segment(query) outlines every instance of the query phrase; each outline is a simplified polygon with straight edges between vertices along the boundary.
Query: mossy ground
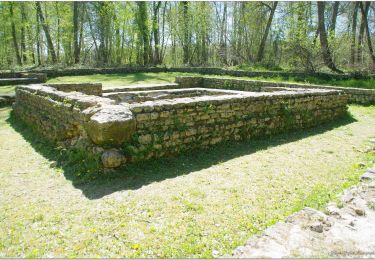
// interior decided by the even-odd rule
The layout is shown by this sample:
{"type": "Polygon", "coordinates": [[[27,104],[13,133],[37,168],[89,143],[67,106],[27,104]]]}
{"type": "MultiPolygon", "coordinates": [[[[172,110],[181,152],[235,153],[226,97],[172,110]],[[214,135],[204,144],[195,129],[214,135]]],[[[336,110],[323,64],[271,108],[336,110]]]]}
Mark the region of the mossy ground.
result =
{"type": "Polygon", "coordinates": [[[340,191],[356,183],[360,175],[375,162],[374,156],[363,152],[368,144],[367,139],[375,137],[375,107],[349,106],[352,116],[312,129],[276,136],[269,139],[217,145],[208,150],[191,152],[179,156],[130,165],[119,171],[88,182],[75,177],[75,168],[66,166],[63,161],[57,168],[50,167],[51,161],[58,158],[58,151],[47,145],[10,115],[10,108],[0,108],[0,257],[211,257],[214,250],[221,255],[229,254],[235,247],[244,243],[248,238],[305,206],[321,208],[330,200],[334,200],[340,191]]]}

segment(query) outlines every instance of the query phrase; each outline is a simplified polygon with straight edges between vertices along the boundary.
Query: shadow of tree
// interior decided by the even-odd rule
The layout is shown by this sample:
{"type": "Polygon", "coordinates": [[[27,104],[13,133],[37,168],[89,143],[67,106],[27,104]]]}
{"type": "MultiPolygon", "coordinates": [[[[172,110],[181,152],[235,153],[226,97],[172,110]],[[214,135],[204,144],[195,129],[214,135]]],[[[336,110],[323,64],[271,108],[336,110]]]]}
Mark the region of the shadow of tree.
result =
{"type": "Polygon", "coordinates": [[[262,150],[298,140],[325,132],[357,121],[349,112],[337,120],[313,128],[300,130],[269,137],[259,140],[248,140],[240,142],[229,142],[218,144],[204,150],[196,150],[188,151],[174,157],[160,158],[138,163],[131,163],[115,171],[108,173],[102,173],[99,177],[92,180],[83,179],[77,176],[77,165],[72,166],[67,163],[61,152],[53,144],[48,143],[22,122],[15,117],[13,113],[7,120],[15,130],[23,136],[26,141],[30,143],[35,150],[46,158],[58,162],[58,166],[63,169],[65,178],[71,181],[74,186],[82,191],[85,196],[89,199],[99,199],[114,192],[124,190],[135,190],[152,183],[179,176],[188,174],[237,157],[250,154],[262,150]]]}

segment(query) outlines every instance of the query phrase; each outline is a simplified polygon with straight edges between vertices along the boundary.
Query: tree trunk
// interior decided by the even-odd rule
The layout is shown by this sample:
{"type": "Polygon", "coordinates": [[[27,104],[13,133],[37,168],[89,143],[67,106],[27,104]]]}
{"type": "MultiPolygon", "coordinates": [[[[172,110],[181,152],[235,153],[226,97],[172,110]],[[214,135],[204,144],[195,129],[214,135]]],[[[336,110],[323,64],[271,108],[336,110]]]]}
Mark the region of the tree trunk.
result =
{"type": "Polygon", "coordinates": [[[264,33],[258,50],[257,59],[258,62],[262,61],[264,56],[264,50],[266,42],[271,26],[274,15],[278,2],[276,1],[275,0],[272,6],[270,14],[267,22],[266,29],[264,33]]]}
{"type": "Polygon", "coordinates": [[[183,40],[183,62],[184,64],[188,64],[189,63],[190,49],[190,38],[188,18],[188,1],[183,1],[181,2],[183,9],[183,40]]]}
{"type": "Polygon", "coordinates": [[[55,2],[55,6],[57,18],[57,34],[56,39],[57,37],[56,49],[56,53],[57,59],[59,62],[60,58],[60,20],[59,5],[58,7],[59,2],[55,2]]]}
{"type": "MultiPolygon", "coordinates": [[[[361,20],[360,29],[358,37],[357,58],[357,62],[362,63],[362,54],[363,42],[363,38],[365,31],[365,23],[363,15],[362,14],[361,20]]],[[[365,13],[367,17],[368,9],[369,11],[367,4],[365,7],[365,13]]]]}
{"type": "Polygon", "coordinates": [[[36,16],[36,40],[37,54],[37,58],[38,66],[41,66],[42,62],[41,64],[41,52],[40,48],[41,50],[40,39],[40,26],[39,17],[37,13],[36,16]]]}
{"type": "Polygon", "coordinates": [[[74,63],[77,64],[80,62],[80,57],[79,38],[79,25],[78,21],[79,11],[79,2],[75,1],[73,3],[73,33],[74,51],[74,63]]]}
{"type": "Polygon", "coordinates": [[[49,26],[46,24],[41,8],[40,2],[36,2],[36,6],[37,12],[45,34],[47,42],[47,46],[50,54],[51,54],[52,62],[55,63],[57,62],[56,54],[54,48],[50,34],[49,30],[49,26]]]}
{"type": "Polygon", "coordinates": [[[331,21],[330,33],[334,36],[335,35],[336,23],[337,18],[338,14],[338,11],[340,3],[339,1],[335,1],[333,4],[332,20],[331,21]]]}
{"type": "Polygon", "coordinates": [[[26,35],[25,24],[27,19],[26,18],[26,14],[24,8],[24,3],[21,2],[20,4],[21,10],[21,47],[22,59],[23,63],[25,63],[27,62],[27,58],[26,41],[26,35]]]}
{"type": "Polygon", "coordinates": [[[161,1],[156,2],[153,2],[153,20],[152,27],[154,42],[154,64],[157,65],[161,63],[160,60],[160,43],[159,30],[158,15],[161,4],[161,1]]]}
{"type": "Polygon", "coordinates": [[[373,50],[371,39],[371,37],[368,24],[367,14],[369,14],[365,11],[368,10],[371,2],[365,2],[365,7],[363,6],[363,2],[361,2],[359,3],[363,19],[364,23],[364,25],[367,37],[367,42],[369,51],[372,61],[372,71],[375,71],[375,54],[373,50]]]}
{"type": "Polygon", "coordinates": [[[335,72],[342,73],[342,71],[336,68],[336,67],[332,59],[331,53],[328,44],[327,35],[325,27],[324,17],[325,7],[325,2],[319,1],[317,2],[318,8],[318,26],[320,38],[321,48],[324,62],[331,70],[335,72]]]}
{"type": "Polygon", "coordinates": [[[9,2],[10,13],[11,23],[12,38],[14,47],[17,60],[17,64],[21,66],[22,66],[22,62],[20,53],[18,43],[16,30],[14,21],[13,4],[12,2],[9,2]]]}
{"type": "Polygon", "coordinates": [[[145,2],[137,2],[138,8],[138,21],[137,19],[138,26],[141,36],[142,43],[143,49],[143,56],[142,54],[143,60],[143,65],[146,66],[149,64],[149,50],[149,30],[147,25],[148,21],[147,14],[147,3],[145,2]]]}
{"type": "Polygon", "coordinates": [[[356,2],[353,4],[355,5],[354,8],[352,20],[352,24],[351,41],[351,64],[354,65],[355,63],[355,50],[356,40],[357,22],[357,17],[359,4],[360,3],[356,2]]]}

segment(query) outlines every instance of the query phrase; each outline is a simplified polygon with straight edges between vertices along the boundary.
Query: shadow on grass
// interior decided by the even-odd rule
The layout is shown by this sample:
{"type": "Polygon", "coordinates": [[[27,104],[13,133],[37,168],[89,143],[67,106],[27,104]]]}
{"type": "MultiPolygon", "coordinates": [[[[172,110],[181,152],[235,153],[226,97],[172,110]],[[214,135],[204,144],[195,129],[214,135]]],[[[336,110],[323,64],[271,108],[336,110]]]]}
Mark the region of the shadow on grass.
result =
{"type": "Polygon", "coordinates": [[[53,145],[48,143],[37,135],[15,117],[13,113],[7,120],[15,130],[23,136],[25,140],[31,144],[35,150],[49,160],[58,161],[58,166],[63,169],[65,178],[71,181],[74,186],[82,191],[85,196],[89,199],[99,199],[114,192],[124,190],[135,190],[152,183],[179,176],[188,174],[237,157],[254,153],[261,150],[291,142],[322,133],[350,123],[358,121],[348,113],[336,120],[317,127],[281,134],[259,140],[249,140],[241,142],[227,142],[212,146],[209,149],[189,151],[174,157],[155,159],[144,162],[129,164],[114,172],[98,174],[95,179],[84,179],[77,176],[77,169],[79,169],[79,165],[70,165],[66,161],[66,157],[62,156],[61,151],[57,150],[53,145]]]}

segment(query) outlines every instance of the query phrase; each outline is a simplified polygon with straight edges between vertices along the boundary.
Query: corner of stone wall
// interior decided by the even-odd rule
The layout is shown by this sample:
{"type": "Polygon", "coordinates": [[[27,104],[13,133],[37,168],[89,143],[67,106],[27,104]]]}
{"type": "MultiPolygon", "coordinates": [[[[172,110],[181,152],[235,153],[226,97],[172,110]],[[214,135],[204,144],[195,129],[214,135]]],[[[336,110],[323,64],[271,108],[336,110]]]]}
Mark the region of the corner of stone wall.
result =
{"type": "Polygon", "coordinates": [[[178,85],[182,88],[195,88],[202,87],[203,85],[204,79],[203,77],[191,76],[177,76],[175,79],[175,83],[180,84],[178,85]]]}

